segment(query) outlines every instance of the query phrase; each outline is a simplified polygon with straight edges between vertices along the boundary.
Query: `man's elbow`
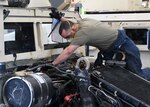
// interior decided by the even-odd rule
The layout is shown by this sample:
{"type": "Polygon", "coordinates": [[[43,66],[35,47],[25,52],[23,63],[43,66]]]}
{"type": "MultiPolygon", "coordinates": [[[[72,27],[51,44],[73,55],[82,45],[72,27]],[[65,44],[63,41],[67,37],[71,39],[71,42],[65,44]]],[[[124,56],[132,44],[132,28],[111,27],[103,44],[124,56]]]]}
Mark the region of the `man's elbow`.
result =
{"type": "Polygon", "coordinates": [[[72,45],[68,46],[65,50],[67,55],[72,55],[79,46],[75,45],[72,45]]]}

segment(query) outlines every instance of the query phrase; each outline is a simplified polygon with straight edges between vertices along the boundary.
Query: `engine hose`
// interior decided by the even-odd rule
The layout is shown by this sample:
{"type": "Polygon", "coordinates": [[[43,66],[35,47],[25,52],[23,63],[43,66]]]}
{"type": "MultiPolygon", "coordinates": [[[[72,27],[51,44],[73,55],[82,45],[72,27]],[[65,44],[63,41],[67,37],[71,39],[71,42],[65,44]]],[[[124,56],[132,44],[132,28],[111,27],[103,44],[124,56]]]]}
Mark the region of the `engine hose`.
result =
{"type": "MultiPolygon", "coordinates": [[[[114,97],[116,98],[117,102],[117,107],[123,107],[123,106],[118,96],[115,94],[114,97]]],[[[92,75],[98,79],[102,79],[101,76],[100,74],[99,76],[97,72],[93,72],[92,75]]]]}
{"type": "Polygon", "coordinates": [[[40,67],[50,67],[55,69],[61,73],[69,75],[74,77],[78,77],[84,79],[88,79],[86,77],[78,76],[73,73],[73,70],[72,73],[68,73],[59,69],[59,68],[51,64],[40,64],[42,65],[38,65],[36,66],[31,68],[27,68],[26,71],[33,71],[39,68],[40,67]]]}
{"type": "Polygon", "coordinates": [[[97,96],[101,98],[101,97],[105,100],[110,103],[116,107],[121,107],[117,105],[119,104],[118,103],[117,100],[116,100],[110,96],[105,93],[105,92],[101,90],[97,90],[97,96]]]}
{"type": "Polygon", "coordinates": [[[95,87],[91,85],[91,86],[88,87],[89,92],[91,92],[93,94],[97,101],[100,107],[106,107],[103,102],[102,99],[103,98],[97,97],[96,88],[95,87]]]}
{"type": "MultiPolygon", "coordinates": [[[[87,89],[93,94],[95,95],[93,96],[95,96],[97,100],[100,100],[100,103],[102,103],[102,106],[104,106],[102,99],[110,103],[115,107],[123,107],[122,104],[119,99],[116,99],[105,93],[104,91],[97,88],[93,86],[91,86],[87,89]]],[[[98,102],[99,102],[99,101],[98,101],[98,102]]]]}
{"type": "Polygon", "coordinates": [[[89,92],[91,92],[97,101],[100,107],[105,107],[105,106],[101,98],[98,98],[95,93],[96,92],[94,92],[89,89],[91,87],[88,88],[89,92]]]}
{"type": "Polygon", "coordinates": [[[70,77],[65,75],[57,74],[56,73],[54,74],[48,75],[53,78],[54,77],[61,77],[59,78],[68,79],[66,80],[70,79],[70,77]]]}
{"type": "Polygon", "coordinates": [[[117,99],[119,107],[123,107],[123,106],[117,94],[117,90],[115,93],[115,98],[117,99]]]}
{"type": "Polygon", "coordinates": [[[51,103],[51,105],[52,105],[58,101],[60,97],[60,96],[64,90],[66,86],[72,82],[72,80],[67,81],[63,86],[60,86],[56,92],[56,94],[55,99],[54,97],[51,103]]]}

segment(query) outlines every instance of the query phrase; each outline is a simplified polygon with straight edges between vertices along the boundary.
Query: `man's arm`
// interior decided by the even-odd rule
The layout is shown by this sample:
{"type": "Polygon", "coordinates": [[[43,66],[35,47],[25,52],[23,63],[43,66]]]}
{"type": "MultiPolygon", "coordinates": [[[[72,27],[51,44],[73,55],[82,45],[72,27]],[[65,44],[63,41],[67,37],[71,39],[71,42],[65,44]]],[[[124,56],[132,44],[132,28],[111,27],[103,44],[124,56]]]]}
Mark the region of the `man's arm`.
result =
{"type": "Polygon", "coordinates": [[[68,59],[74,52],[79,46],[77,45],[69,45],[69,46],[65,48],[61,54],[51,63],[54,65],[56,65],[61,63],[68,59]]]}
{"type": "Polygon", "coordinates": [[[67,21],[68,20],[64,17],[60,17],[62,18],[60,19],[63,23],[63,21],[67,21]]]}

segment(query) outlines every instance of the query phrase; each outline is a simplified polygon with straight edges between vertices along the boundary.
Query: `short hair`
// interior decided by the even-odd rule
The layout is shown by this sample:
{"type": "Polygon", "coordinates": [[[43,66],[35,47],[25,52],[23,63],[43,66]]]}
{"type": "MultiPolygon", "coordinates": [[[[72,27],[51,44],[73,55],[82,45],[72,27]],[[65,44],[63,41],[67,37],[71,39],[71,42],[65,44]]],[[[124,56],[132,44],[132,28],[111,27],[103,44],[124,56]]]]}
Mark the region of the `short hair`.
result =
{"type": "Polygon", "coordinates": [[[73,23],[74,22],[68,21],[64,21],[60,24],[59,31],[60,36],[61,35],[63,30],[68,30],[72,27],[73,23]]]}

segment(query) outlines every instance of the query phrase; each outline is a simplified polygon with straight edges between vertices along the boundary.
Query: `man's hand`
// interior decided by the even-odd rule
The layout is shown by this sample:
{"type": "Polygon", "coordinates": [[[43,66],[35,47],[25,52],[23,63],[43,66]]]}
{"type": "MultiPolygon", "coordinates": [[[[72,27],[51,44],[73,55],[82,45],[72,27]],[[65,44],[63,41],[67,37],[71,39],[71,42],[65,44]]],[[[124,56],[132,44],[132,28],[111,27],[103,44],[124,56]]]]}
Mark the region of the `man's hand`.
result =
{"type": "Polygon", "coordinates": [[[57,8],[52,7],[50,8],[52,12],[53,13],[48,14],[52,17],[50,18],[55,18],[59,20],[61,20],[61,19],[65,14],[61,12],[59,12],[57,8]]]}
{"type": "Polygon", "coordinates": [[[68,59],[79,46],[77,45],[69,45],[69,46],[65,48],[61,54],[51,63],[54,65],[56,65],[61,63],[68,59]]]}

